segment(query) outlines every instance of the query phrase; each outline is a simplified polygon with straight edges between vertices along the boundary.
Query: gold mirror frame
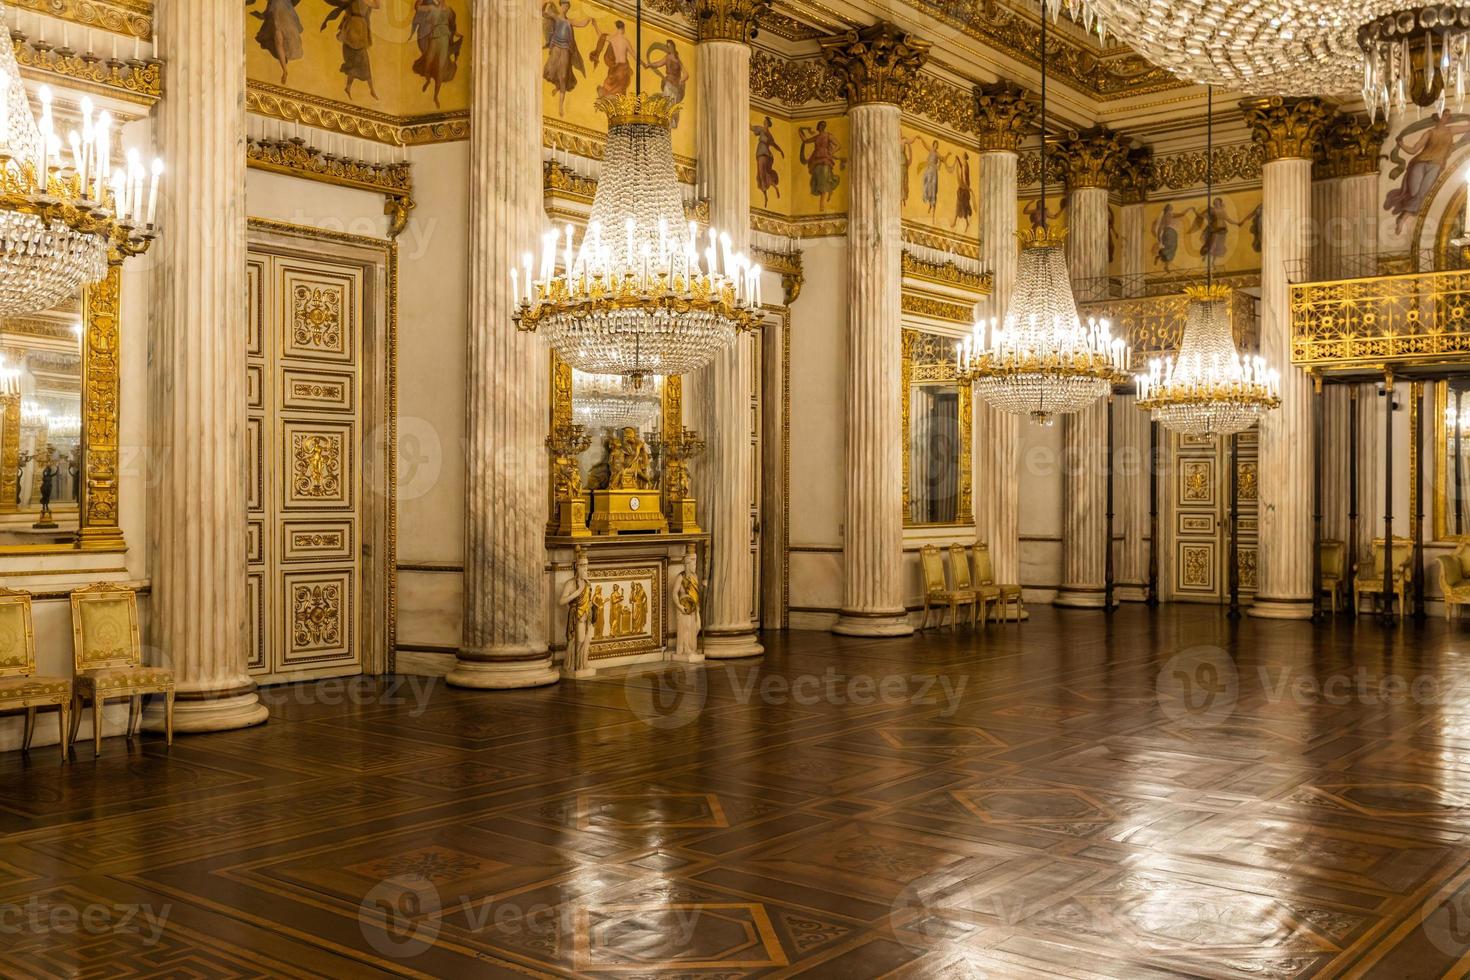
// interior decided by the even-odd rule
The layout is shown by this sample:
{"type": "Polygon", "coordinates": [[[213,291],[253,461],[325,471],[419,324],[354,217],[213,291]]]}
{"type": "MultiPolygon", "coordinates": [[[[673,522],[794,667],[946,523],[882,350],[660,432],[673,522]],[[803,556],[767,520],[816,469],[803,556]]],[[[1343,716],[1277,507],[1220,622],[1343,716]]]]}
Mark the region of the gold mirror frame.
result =
{"type": "MultiPolygon", "coordinates": [[[[1470,531],[1457,535],[1449,530],[1447,486],[1448,476],[1446,463],[1449,456],[1449,434],[1446,419],[1450,381],[1442,381],[1434,385],[1433,451],[1434,455],[1433,482],[1433,540],[1451,542],[1470,539],[1470,531]]],[[[1470,382],[1470,373],[1465,379],[1470,382]]]]}
{"type": "MultiPolygon", "coordinates": [[[[81,386],[81,480],[78,503],[78,529],[71,545],[51,543],[0,545],[0,555],[66,554],[76,552],[122,552],[128,550],[119,521],[119,446],[121,295],[121,260],[115,256],[103,280],[84,288],[82,296],[83,336],[81,386]]],[[[8,424],[19,424],[19,399],[4,401],[8,424]]],[[[16,468],[18,455],[6,448],[0,466],[16,468]]]]}
{"type": "Polygon", "coordinates": [[[954,371],[952,338],[905,327],[902,332],[901,413],[902,495],[903,527],[908,528],[949,527],[974,527],[973,488],[973,388],[958,382],[954,371]],[[960,448],[958,464],[959,492],[957,519],[951,522],[927,523],[910,521],[911,487],[910,439],[911,433],[911,385],[917,382],[956,386],[958,390],[958,424],[960,431],[960,448]]]}
{"type": "MultiPolygon", "coordinates": [[[[573,421],[573,370],[552,350],[549,355],[550,365],[550,406],[549,431],[556,431],[559,426],[570,425],[573,421]]],[[[677,432],[684,424],[682,396],[682,379],[679,375],[664,378],[662,397],[662,426],[664,432],[677,432]]],[[[560,523],[554,472],[549,472],[547,493],[548,501],[548,529],[554,528],[560,523]]]]}

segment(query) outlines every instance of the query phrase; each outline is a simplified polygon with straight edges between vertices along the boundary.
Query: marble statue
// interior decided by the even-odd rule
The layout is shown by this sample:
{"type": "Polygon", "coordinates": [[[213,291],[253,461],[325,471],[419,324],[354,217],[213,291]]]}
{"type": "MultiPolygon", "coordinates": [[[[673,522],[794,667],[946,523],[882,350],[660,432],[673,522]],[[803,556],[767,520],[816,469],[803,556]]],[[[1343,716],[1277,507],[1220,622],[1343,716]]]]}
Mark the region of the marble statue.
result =
{"type": "Polygon", "coordinates": [[[701,585],[697,572],[697,558],[694,545],[689,545],[686,550],[682,567],[675,577],[673,584],[675,606],[676,638],[675,659],[688,662],[696,662],[702,659],[699,648],[699,635],[702,627],[701,614],[701,585]]]}
{"type": "Polygon", "coordinates": [[[567,643],[564,667],[566,673],[575,676],[588,670],[592,630],[593,597],[591,584],[588,574],[588,560],[582,548],[578,547],[574,551],[573,576],[561,589],[559,603],[567,607],[567,643]]]}

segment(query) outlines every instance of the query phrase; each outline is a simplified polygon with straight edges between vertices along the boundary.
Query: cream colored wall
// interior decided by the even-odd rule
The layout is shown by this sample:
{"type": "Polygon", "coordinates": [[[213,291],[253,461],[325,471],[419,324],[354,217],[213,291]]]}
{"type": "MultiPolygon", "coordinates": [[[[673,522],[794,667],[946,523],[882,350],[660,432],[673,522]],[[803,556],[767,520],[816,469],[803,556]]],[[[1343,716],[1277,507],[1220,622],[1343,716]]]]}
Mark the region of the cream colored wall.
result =
{"type": "Polygon", "coordinates": [[[1066,422],[1060,419],[1052,427],[1043,427],[1024,420],[1020,423],[1021,447],[1019,528],[1021,538],[1020,557],[1020,578],[1028,602],[1049,602],[1054,596],[1062,576],[1063,480],[1063,428],[1066,422]]]}

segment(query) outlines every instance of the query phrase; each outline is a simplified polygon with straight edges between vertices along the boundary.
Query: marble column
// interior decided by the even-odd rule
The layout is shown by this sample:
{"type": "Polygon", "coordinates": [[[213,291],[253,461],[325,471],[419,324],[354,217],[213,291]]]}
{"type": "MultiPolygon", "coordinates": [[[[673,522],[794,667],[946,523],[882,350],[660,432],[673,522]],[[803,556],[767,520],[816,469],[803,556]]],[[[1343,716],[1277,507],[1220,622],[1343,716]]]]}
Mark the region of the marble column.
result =
{"type": "MultiPolygon", "coordinates": [[[[1107,464],[1109,399],[1103,398],[1064,419],[1063,477],[1064,481],[1063,558],[1062,583],[1053,603],[1060,606],[1100,608],[1105,602],[1106,549],[1111,548],[1106,525],[1107,464]]],[[[1075,295],[1081,301],[1102,296],[1098,285],[1108,275],[1109,188],[1127,156],[1127,143],[1121,136],[1101,126],[1082,132],[1073,132],[1058,148],[1066,170],[1068,191],[1067,258],[1075,295]]]]}
{"type": "Polygon", "coordinates": [[[548,353],[540,339],[518,331],[512,320],[513,296],[507,269],[535,244],[544,224],[540,145],[541,89],[539,49],[525,40],[539,30],[539,8],[533,0],[474,5],[471,39],[472,116],[470,129],[469,244],[470,295],[467,358],[465,565],[461,651],[446,681],[457,686],[488,689],[523,688],[557,681],[548,649],[549,588],[545,568],[544,522],[548,464],[544,442],[547,426],[548,353]]]}
{"type": "Polygon", "coordinates": [[[1272,97],[1242,102],[1245,119],[1264,148],[1262,217],[1261,348],[1266,360],[1281,371],[1282,407],[1265,415],[1260,425],[1258,590],[1249,611],[1253,617],[1299,619],[1311,616],[1313,593],[1313,454],[1315,450],[1311,381],[1306,373],[1291,366],[1291,331],[1288,278],[1293,269],[1309,268],[1312,249],[1312,160],[1330,114],[1319,100],[1272,97]]]}
{"type": "MultiPolygon", "coordinates": [[[[1118,599],[1140,601],[1147,598],[1150,523],[1149,414],[1137,409],[1134,394],[1116,395],[1113,407],[1115,430],[1115,454],[1114,458],[1116,530],[1119,539],[1115,572],[1118,599]]],[[[1113,184],[1119,196],[1117,245],[1123,297],[1143,296],[1147,254],[1146,201],[1152,174],[1152,152],[1146,147],[1131,149],[1113,184]]]]}
{"type": "MultiPolygon", "coordinates": [[[[980,239],[980,256],[983,268],[992,275],[992,293],[976,307],[980,317],[1004,319],[1014,287],[1018,259],[1017,216],[1019,146],[1033,120],[1034,106],[1023,88],[1007,80],[976,86],[980,239]]],[[[997,409],[979,398],[973,408],[974,484],[974,516],[978,540],[988,543],[996,582],[1020,583],[1020,510],[1021,417],[997,409]]]]}
{"type": "MultiPolygon", "coordinates": [[[[709,658],[750,657],[764,653],[756,631],[752,534],[755,470],[751,439],[751,397],[758,340],[743,336],[699,375],[700,428],[707,441],[707,451],[698,464],[704,471],[701,519],[713,542],[704,612],[703,655],[709,658]]],[[[699,31],[698,56],[700,68],[698,154],[701,178],[709,198],[712,225],[729,234],[735,249],[746,252],[749,244],[751,168],[749,91],[750,35],[760,4],[750,0],[700,0],[697,7],[699,31]]]]}
{"type": "MultiPolygon", "coordinates": [[[[157,493],[148,494],[149,565],[151,580],[147,641],[176,678],[175,731],[218,731],[259,724],[269,717],[247,672],[249,648],[246,559],[246,454],[245,333],[241,324],[246,259],[243,24],[238,12],[221,5],[162,0],[155,10],[157,55],[168,65],[169,84],[155,114],[160,154],[170,167],[168,192],[159,199],[163,235],[156,244],[150,343],[150,426],[157,493]]],[[[152,730],[164,727],[162,705],[153,705],[145,721],[152,730]]]]}
{"type": "Polygon", "coordinates": [[[902,175],[899,104],[906,89],[927,57],[928,45],[883,22],[822,42],[823,55],[840,78],[849,106],[849,283],[843,604],[833,632],[862,636],[906,636],[914,631],[907,615],[903,568],[902,451],[899,387],[901,383],[901,249],[900,191],[902,175]]]}

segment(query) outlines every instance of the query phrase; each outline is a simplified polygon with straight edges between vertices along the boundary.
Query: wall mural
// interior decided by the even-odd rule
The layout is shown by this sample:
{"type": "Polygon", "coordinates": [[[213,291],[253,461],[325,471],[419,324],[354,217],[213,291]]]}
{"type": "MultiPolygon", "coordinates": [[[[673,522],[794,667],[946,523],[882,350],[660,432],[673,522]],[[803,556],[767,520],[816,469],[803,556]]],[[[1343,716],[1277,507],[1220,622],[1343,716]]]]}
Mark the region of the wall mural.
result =
{"type": "Polygon", "coordinates": [[[1144,211],[1146,258],[1146,272],[1164,274],[1202,270],[1211,257],[1217,272],[1252,271],[1260,267],[1261,231],[1261,194],[1258,188],[1213,195],[1213,199],[1189,198],[1147,203],[1144,211]]]}
{"type": "Polygon", "coordinates": [[[1470,141],[1470,114],[1445,111],[1407,124],[1386,144],[1391,148],[1385,157],[1393,164],[1386,176],[1386,188],[1382,208],[1393,217],[1392,238],[1400,239],[1412,230],[1413,221],[1424,209],[1429,195],[1456,149],[1470,141]]]}
{"type": "Polygon", "coordinates": [[[247,23],[247,75],[251,81],[280,86],[300,94],[403,117],[468,109],[470,90],[467,65],[460,71],[468,24],[463,14],[468,0],[244,0],[247,23]]]}
{"type": "Polygon", "coordinates": [[[752,203],[754,208],[784,217],[804,217],[846,213],[848,201],[848,120],[842,115],[793,121],[767,112],[752,110],[750,132],[752,203]]]}
{"type": "Polygon", "coordinates": [[[974,181],[976,177],[976,159],[970,150],[941,137],[904,125],[901,129],[903,167],[901,190],[902,212],[904,220],[930,226],[943,231],[971,237],[976,233],[977,215],[974,181]]]}
{"type": "Polygon", "coordinates": [[[547,0],[542,4],[543,92],[543,116],[548,124],[600,139],[606,133],[607,117],[594,107],[598,99],[634,92],[635,71],[641,70],[643,92],[662,94],[678,105],[673,118],[673,146],[676,157],[694,158],[696,61],[693,41],[673,35],[644,19],[641,54],[635,46],[635,21],[631,14],[585,0],[547,0]]]}

